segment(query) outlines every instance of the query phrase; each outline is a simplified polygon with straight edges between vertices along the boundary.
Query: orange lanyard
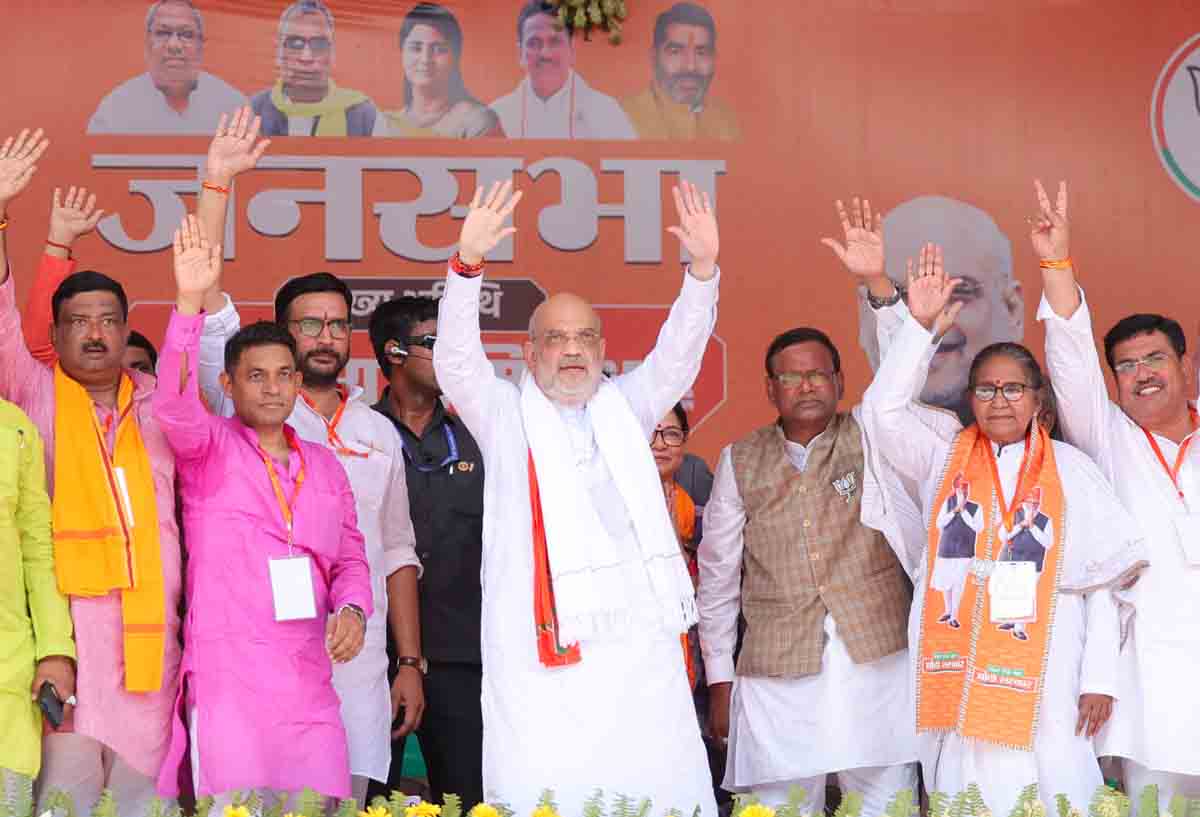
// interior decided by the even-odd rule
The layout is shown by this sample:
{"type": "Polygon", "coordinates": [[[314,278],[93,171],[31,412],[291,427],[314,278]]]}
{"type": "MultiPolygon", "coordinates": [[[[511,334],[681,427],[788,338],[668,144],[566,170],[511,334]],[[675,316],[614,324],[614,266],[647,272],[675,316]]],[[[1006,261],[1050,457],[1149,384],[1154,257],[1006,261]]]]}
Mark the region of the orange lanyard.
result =
{"type": "Polygon", "coordinates": [[[361,452],[353,450],[346,445],[336,430],[341,420],[348,403],[348,393],[343,387],[339,386],[338,391],[341,401],[331,420],[327,421],[310,398],[302,390],[300,393],[303,400],[326,425],[327,433],[327,440],[330,447],[339,455],[365,458],[369,457],[369,452],[361,452]]]}
{"type": "Polygon", "coordinates": [[[302,485],[305,479],[305,466],[302,454],[298,445],[289,438],[289,445],[297,454],[300,460],[300,467],[295,481],[295,485],[290,502],[285,499],[272,457],[260,448],[276,498],[283,516],[288,534],[288,545],[290,550],[292,545],[293,537],[293,509],[302,485]]]}
{"type": "MultiPolygon", "coordinates": [[[[1167,464],[1166,459],[1152,433],[1148,429],[1142,428],[1151,447],[1176,490],[1179,500],[1186,503],[1185,496],[1179,485],[1179,474],[1188,449],[1194,438],[1195,432],[1187,437],[1179,447],[1173,467],[1167,464]]],[[[1194,426],[1200,425],[1200,417],[1194,409],[1190,411],[1194,426]]]]}
{"type": "Polygon", "coordinates": [[[1026,437],[1025,448],[1018,474],[1018,479],[1011,507],[1005,501],[1002,483],[998,471],[997,461],[990,440],[986,442],[988,455],[1003,523],[1010,532],[1013,528],[1013,520],[1012,515],[1020,505],[1023,498],[1033,486],[1024,484],[1030,476],[1030,454],[1032,446],[1031,434],[1026,437]]]}

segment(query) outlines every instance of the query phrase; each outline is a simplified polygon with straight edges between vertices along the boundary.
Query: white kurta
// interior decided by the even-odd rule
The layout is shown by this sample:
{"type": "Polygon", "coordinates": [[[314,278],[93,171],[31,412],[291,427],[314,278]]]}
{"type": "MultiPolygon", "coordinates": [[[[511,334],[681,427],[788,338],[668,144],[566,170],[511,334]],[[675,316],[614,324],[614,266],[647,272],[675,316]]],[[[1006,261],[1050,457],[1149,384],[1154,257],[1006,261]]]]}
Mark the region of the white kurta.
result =
{"type": "MultiPolygon", "coordinates": [[[[351,662],[333,665],[333,684],[341,699],[341,713],[347,734],[351,774],[386,782],[391,764],[391,703],[386,646],[388,619],[387,578],[402,567],[420,566],[415,550],[415,535],[410,517],[402,443],[393,423],[370,407],[360,386],[350,388],[347,405],[335,431],[348,450],[367,454],[363,457],[341,452],[330,441],[325,418],[298,397],[288,421],[300,438],[333,450],[345,470],[355,497],[358,526],[364,538],[375,606],[368,617],[363,649],[351,662]]],[[[199,382],[212,411],[222,415],[232,414],[232,401],[225,398],[218,381],[225,342],[239,328],[240,318],[229,300],[224,309],[205,319],[198,364],[199,382]]]]}
{"type": "MultiPolygon", "coordinates": [[[[532,591],[534,586],[531,510],[527,468],[528,452],[517,387],[498,377],[481,344],[478,306],[481,280],[450,273],[441,303],[434,363],[439,383],[477,440],[485,459],[482,589],[483,726],[483,784],[488,800],[504,802],[518,814],[530,814],[544,788],[553,790],[562,814],[579,814],[585,801],[599,787],[609,796],[651,797],[655,814],[672,807],[688,815],[698,806],[705,817],[716,815],[709,771],[688,682],[679,635],[660,627],[635,627],[624,639],[583,641],[581,663],[551,670],[540,663],[536,645],[532,591]]],[[[614,380],[648,438],[656,424],[693,383],[716,318],[717,280],[703,282],[688,275],[652,352],[638,368],[614,380]]],[[[588,451],[590,435],[578,412],[567,421],[572,444],[602,520],[623,524],[610,506],[623,501],[588,451]]]]}
{"type": "MultiPolygon", "coordinates": [[[[1108,396],[1086,300],[1069,319],[1058,318],[1043,297],[1037,315],[1046,325],[1046,360],[1057,400],[1059,420],[1066,438],[1094,458],[1142,529],[1151,565],[1130,593],[1138,611],[1130,641],[1121,657],[1118,692],[1123,702],[1097,743],[1102,754],[1127,757],[1152,770],[1200,776],[1200,707],[1188,706],[1200,668],[1200,568],[1185,560],[1174,520],[1188,511],[1200,512],[1200,445],[1190,445],[1178,481],[1188,503],[1182,503],[1142,430],[1108,396]]],[[[1179,446],[1156,434],[1158,444],[1168,462],[1174,464],[1179,446]]]]}
{"type": "MultiPolygon", "coordinates": [[[[1143,554],[1138,530],[1095,465],[1079,450],[1055,441],[1054,452],[1065,498],[1066,514],[1063,566],[1033,752],[1013,750],[951,734],[921,734],[917,737],[926,788],[954,794],[973,782],[979,784],[985,801],[995,814],[1008,811],[1026,785],[1037,782],[1045,802],[1062,792],[1076,805],[1085,808],[1102,779],[1091,740],[1075,735],[1079,695],[1090,693],[1116,696],[1116,665],[1120,644],[1120,624],[1116,601],[1108,590],[1080,593],[1111,580],[1139,564],[1143,554]]],[[[920,505],[927,519],[932,518],[936,494],[954,437],[925,423],[911,398],[918,393],[927,368],[922,361],[932,342],[932,335],[909,316],[864,398],[863,410],[866,432],[892,466],[921,485],[920,505]]],[[[1024,442],[994,448],[1005,501],[1011,502],[1024,452],[1024,442]]],[[[914,582],[917,587],[908,631],[914,656],[919,658],[920,629],[928,566],[927,548],[914,582]]],[[[909,681],[915,685],[915,664],[909,681]]]]}
{"type": "Polygon", "coordinates": [[[89,121],[87,129],[88,134],[192,134],[209,136],[216,130],[221,114],[230,114],[248,104],[246,96],[222,80],[206,72],[199,72],[195,87],[189,96],[187,107],[181,112],[174,110],[146,72],[119,85],[102,100],[89,121]]]}
{"type": "Polygon", "coordinates": [[[541,99],[533,90],[527,77],[523,80],[514,91],[494,101],[490,106],[497,115],[508,138],[583,139],[637,139],[637,134],[626,113],[615,99],[594,89],[572,70],[563,87],[546,99],[541,99]]]}
{"type": "MultiPolygon", "coordinates": [[[[699,581],[700,636],[708,684],[733,681],[728,752],[724,789],[743,792],[772,783],[799,780],[848,769],[897,765],[916,761],[916,742],[910,719],[909,652],[905,650],[866,665],[853,663],[830,615],[824,617],[825,642],[820,673],[800,678],[779,678],[736,675],[733,656],[739,615],[746,516],[728,446],[720,456],[711,497],[705,511],[703,539],[699,548],[699,581]]],[[[786,449],[791,463],[802,473],[807,466],[808,448],[788,440],[786,449]]]]}

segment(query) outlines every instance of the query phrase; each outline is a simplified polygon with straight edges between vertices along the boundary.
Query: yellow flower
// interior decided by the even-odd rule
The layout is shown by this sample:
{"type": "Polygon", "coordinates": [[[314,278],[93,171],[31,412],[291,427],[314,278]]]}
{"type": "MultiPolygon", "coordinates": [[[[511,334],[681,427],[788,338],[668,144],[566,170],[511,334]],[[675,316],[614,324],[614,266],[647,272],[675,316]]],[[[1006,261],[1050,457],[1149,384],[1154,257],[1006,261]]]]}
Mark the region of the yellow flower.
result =
{"type": "Polygon", "coordinates": [[[235,807],[231,805],[225,805],[223,813],[223,817],[250,817],[249,809],[243,805],[235,807]]]}
{"type": "MultiPolygon", "coordinates": [[[[364,811],[359,811],[357,817],[389,817],[390,813],[386,807],[378,806],[370,806],[364,811]]],[[[285,817],[289,817],[287,814],[285,817]]]]}
{"type": "Polygon", "coordinates": [[[425,801],[421,801],[416,806],[410,806],[405,809],[405,817],[438,817],[441,812],[441,807],[425,801]]]}
{"type": "Polygon", "coordinates": [[[741,817],[775,817],[776,813],[774,809],[760,804],[752,804],[744,809],[741,813],[741,817]]]}
{"type": "Polygon", "coordinates": [[[532,813],[531,817],[560,817],[553,808],[543,805],[537,807],[532,813]]]}
{"type": "Polygon", "coordinates": [[[468,812],[468,817],[500,817],[499,811],[488,803],[479,803],[468,812]]]}

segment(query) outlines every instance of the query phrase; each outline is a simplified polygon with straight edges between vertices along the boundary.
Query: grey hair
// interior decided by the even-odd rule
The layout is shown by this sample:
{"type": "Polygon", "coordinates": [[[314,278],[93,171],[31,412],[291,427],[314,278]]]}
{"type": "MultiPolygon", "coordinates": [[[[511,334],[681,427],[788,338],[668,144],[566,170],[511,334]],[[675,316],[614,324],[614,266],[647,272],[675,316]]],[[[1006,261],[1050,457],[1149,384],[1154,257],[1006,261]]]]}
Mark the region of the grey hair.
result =
{"type": "Polygon", "coordinates": [[[318,13],[323,15],[329,28],[332,40],[335,28],[334,19],[332,13],[322,0],[298,0],[290,5],[281,13],[278,30],[282,32],[289,20],[295,16],[305,14],[314,14],[318,13]]]}
{"type": "Polygon", "coordinates": [[[200,39],[203,40],[205,35],[203,19],[199,11],[191,0],[155,0],[148,9],[145,24],[147,33],[152,29],[155,17],[160,7],[169,3],[186,5],[191,11],[193,15],[200,34],[200,39]]]}

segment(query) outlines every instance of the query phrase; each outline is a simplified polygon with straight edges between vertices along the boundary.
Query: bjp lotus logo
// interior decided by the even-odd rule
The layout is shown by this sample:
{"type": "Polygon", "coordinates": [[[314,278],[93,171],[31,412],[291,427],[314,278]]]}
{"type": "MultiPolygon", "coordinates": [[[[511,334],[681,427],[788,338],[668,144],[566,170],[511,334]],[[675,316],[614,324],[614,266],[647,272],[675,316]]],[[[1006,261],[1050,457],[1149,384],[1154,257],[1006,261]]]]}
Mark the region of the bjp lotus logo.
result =
{"type": "Polygon", "coordinates": [[[1160,75],[1154,92],[1151,115],[1151,123],[1156,151],[1164,167],[1178,185],[1194,200],[1200,201],[1200,33],[1190,39],[1171,56],[1160,75]]]}

